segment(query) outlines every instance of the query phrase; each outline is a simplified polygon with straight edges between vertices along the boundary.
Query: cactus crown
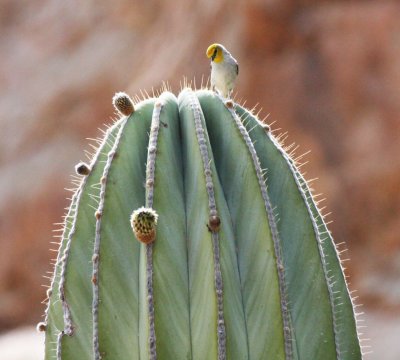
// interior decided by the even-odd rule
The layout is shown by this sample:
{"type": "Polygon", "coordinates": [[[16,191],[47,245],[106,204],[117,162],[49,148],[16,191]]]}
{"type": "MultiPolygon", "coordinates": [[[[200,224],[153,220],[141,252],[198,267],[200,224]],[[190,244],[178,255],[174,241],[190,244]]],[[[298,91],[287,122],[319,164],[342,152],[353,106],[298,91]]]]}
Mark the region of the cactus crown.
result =
{"type": "Polygon", "coordinates": [[[167,90],[159,96],[133,104],[126,94],[115,96],[112,102],[123,116],[108,129],[89,165],[76,169],[81,176],[65,220],[44,322],[38,328],[46,333],[46,359],[219,359],[324,359],[353,360],[362,358],[352,300],[347,286],[338,251],[310,189],[289,149],[285,150],[273,131],[248,110],[232,101],[226,102],[208,89],[195,91],[185,88],[177,98],[167,90]]]}

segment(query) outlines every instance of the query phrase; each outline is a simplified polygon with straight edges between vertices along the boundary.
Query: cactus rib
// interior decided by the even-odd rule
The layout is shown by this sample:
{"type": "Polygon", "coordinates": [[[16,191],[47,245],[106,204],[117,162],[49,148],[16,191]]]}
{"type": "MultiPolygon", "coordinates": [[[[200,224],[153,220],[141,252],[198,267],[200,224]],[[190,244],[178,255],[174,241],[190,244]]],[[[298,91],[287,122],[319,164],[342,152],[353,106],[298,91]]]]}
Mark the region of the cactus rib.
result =
{"type": "Polygon", "coordinates": [[[280,359],[285,356],[284,347],[285,343],[279,282],[271,230],[265,205],[252,156],[244,139],[231,113],[224,104],[210,92],[198,92],[198,96],[206,118],[208,131],[217,169],[234,227],[235,238],[241,283],[243,304],[245,313],[249,354],[249,358],[259,359],[267,357],[271,354],[280,359]],[[263,299],[263,306],[257,306],[258,299],[263,299]],[[260,335],[269,333],[268,337],[260,335]],[[272,312],[275,316],[271,317],[272,312]]]}
{"type": "MultiPolygon", "coordinates": [[[[201,108],[197,98],[194,95],[190,90],[189,95],[194,120],[197,139],[200,150],[203,166],[206,185],[206,190],[208,195],[209,211],[209,218],[218,217],[218,213],[215,200],[214,187],[210,166],[210,159],[206,143],[201,117],[201,108]]],[[[219,240],[218,231],[214,231],[210,230],[212,233],[213,250],[214,266],[215,288],[217,299],[217,331],[218,353],[218,359],[222,360],[226,359],[226,336],[223,305],[223,281],[221,271],[220,259],[219,240]]]]}
{"type": "MultiPolygon", "coordinates": [[[[149,139],[147,167],[154,171],[154,179],[147,177],[146,182],[146,194],[148,198],[149,188],[153,187],[152,208],[158,213],[157,232],[152,251],[152,266],[153,270],[152,281],[154,304],[154,324],[157,358],[176,359],[182,359],[191,358],[190,326],[188,270],[185,209],[182,162],[179,131],[179,116],[176,96],[166,92],[157,99],[152,118],[152,129],[155,124],[153,120],[157,120],[158,133],[156,143],[149,139]],[[157,103],[163,104],[156,118],[157,103]],[[148,165],[153,161],[149,158],[152,153],[155,157],[154,165],[148,165]]],[[[149,312],[147,294],[147,270],[146,245],[139,244],[141,251],[140,278],[142,295],[140,299],[141,305],[140,358],[149,358],[149,339],[150,334],[149,321],[149,312]]]]}
{"type": "Polygon", "coordinates": [[[275,216],[267,190],[266,184],[259,159],[253,143],[246,128],[232,107],[227,107],[230,112],[235,123],[251,155],[262,197],[264,202],[270,228],[275,252],[276,264],[279,286],[282,317],[283,322],[284,342],[286,359],[289,360],[293,359],[293,345],[292,341],[293,337],[293,329],[291,323],[287,297],[287,287],[286,283],[282,256],[281,241],[280,242],[275,216]]]}
{"type": "MultiPolygon", "coordinates": [[[[72,198],[70,207],[65,219],[65,225],[58,257],[52,282],[52,288],[54,288],[58,282],[58,292],[53,291],[49,299],[48,306],[46,310],[46,324],[48,321],[49,314],[57,304],[57,295],[62,306],[63,318],[62,330],[57,329],[58,333],[55,335],[55,340],[51,341],[51,337],[45,338],[51,343],[55,343],[56,347],[55,352],[56,358],[60,360],[62,357],[62,340],[65,335],[71,334],[74,327],[72,321],[72,315],[66,297],[65,290],[68,266],[67,266],[71,250],[72,239],[76,231],[76,223],[78,215],[78,207],[82,200],[83,191],[87,185],[92,179],[90,176],[83,177],[79,186],[72,198]]],[[[99,158],[103,156],[103,152],[106,148],[111,146],[108,136],[104,138],[93,158],[91,162],[90,168],[93,168],[98,162],[99,158]]],[[[110,137],[118,130],[121,122],[119,121],[107,130],[110,137]]],[[[48,330],[53,334],[57,330],[50,326],[48,330]]],[[[48,351],[51,352],[52,346],[48,346],[48,351]]]]}
{"type": "Polygon", "coordinates": [[[116,139],[112,147],[107,156],[106,162],[101,179],[101,186],[99,196],[99,202],[98,207],[95,213],[96,221],[95,230],[94,247],[92,259],[93,265],[92,279],[93,293],[92,313],[93,317],[93,351],[95,360],[100,360],[101,358],[99,347],[98,326],[99,289],[99,283],[98,281],[99,271],[100,244],[101,238],[102,215],[104,208],[105,196],[108,176],[111,165],[114,158],[124,130],[129,118],[123,119],[117,134],[116,139]]]}
{"type": "MultiPolygon", "coordinates": [[[[192,104],[192,96],[190,90],[186,89],[180,93],[178,100],[181,130],[185,196],[187,221],[187,240],[189,267],[190,302],[190,312],[192,347],[192,359],[218,359],[218,340],[217,336],[218,312],[215,278],[214,253],[212,235],[207,226],[210,221],[209,200],[206,185],[203,162],[197,137],[192,104]]],[[[223,300],[224,317],[226,332],[230,336],[226,338],[226,357],[230,359],[247,359],[248,352],[247,348],[243,309],[232,225],[231,221],[213,160],[204,118],[201,111],[200,117],[204,131],[204,136],[209,153],[209,161],[213,182],[216,207],[220,218],[220,229],[218,233],[220,250],[221,273],[224,280],[223,300]]]]}
{"type": "MultiPolygon", "coordinates": [[[[267,167],[273,167],[280,170],[271,175],[270,183],[271,193],[276,199],[279,187],[277,183],[279,177],[283,176],[278,172],[290,172],[296,186],[297,196],[301,201],[301,211],[308,215],[310,224],[308,231],[313,234],[312,238],[318,249],[321,267],[321,274],[325,280],[329,312],[325,312],[325,316],[330,314],[333,335],[332,341],[337,359],[343,360],[361,356],[359,342],[357,338],[357,332],[354,332],[355,326],[353,310],[349,293],[335,245],[316,205],[306,182],[293,161],[271,133],[266,133],[259,124],[256,118],[238,105],[235,110],[247,119],[247,127],[255,128],[251,135],[262,164],[267,167]],[[271,157],[267,158],[266,154],[274,151],[281,153],[282,165],[271,164],[271,157]]],[[[282,219],[280,227],[284,226],[285,219],[282,219]]],[[[288,212],[282,209],[282,213],[288,212]]]]}
{"type": "MultiPolygon", "coordinates": [[[[321,258],[323,264],[331,300],[332,310],[333,324],[335,335],[335,342],[338,359],[347,359],[356,354],[359,348],[354,348],[349,351],[350,347],[350,340],[354,342],[354,338],[344,335],[342,329],[344,323],[354,323],[349,326],[355,326],[354,319],[355,315],[353,311],[348,312],[345,310],[353,307],[351,306],[344,307],[343,304],[347,302],[347,305],[351,305],[350,294],[345,276],[343,276],[344,272],[336,246],[326,225],[323,221],[322,216],[312,196],[308,185],[304,178],[295,167],[285,152],[284,153],[290,169],[297,183],[311,218],[314,220],[314,230],[320,246],[322,255],[321,258]],[[347,296],[343,297],[343,291],[347,296]]],[[[280,147],[277,146],[280,151],[284,150],[280,147]]]]}
{"type": "MultiPolygon", "coordinates": [[[[147,161],[146,178],[146,205],[149,209],[153,207],[155,173],[155,166],[157,143],[160,124],[160,115],[163,105],[159,100],[155,105],[153,112],[149,141],[149,148],[147,161]],[[154,152],[150,150],[154,148],[154,152]]],[[[151,243],[146,245],[146,267],[148,312],[149,324],[149,351],[150,353],[149,360],[156,360],[157,356],[156,345],[156,334],[155,330],[154,307],[153,280],[153,243],[151,243]]]]}
{"type": "Polygon", "coordinates": [[[140,339],[141,335],[139,325],[141,314],[139,299],[140,292],[139,265],[141,257],[141,244],[135,239],[129,220],[133,210],[145,205],[145,194],[143,185],[145,181],[145,165],[147,156],[148,134],[151,123],[151,116],[154,106],[154,99],[150,99],[136,105],[134,113],[128,118],[119,142],[117,151],[109,168],[102,217],[98,281],[99,291],[98,319],[99,339],[99,351],[102,358],[123,359],[128,354],[138,357],[140,349],[140,339]],[[116,329],[120,329],[131,336],[114,336],[116,329]]]}
{"type": "Polygon", "coordinates": [[[335,314],[337,310],[336,307],[336,302],[334,299],[334,294],[332,288],[332,283],[334,282],[330,276],[329,278],[326,259],[326,255],[324,249],[322,245],[323,241],[321,237],[321,233],[316,222],[305,193],[303,190],[304,185],[300,182],[297,171],[294,169],[292,161],[289,160],[286,153],[279,144],[275,142],[277,148],[280,152],[287,163],[290,170],[293,174],[293,177],[301,195],[304,201],[305,206],[312,220],[312,225],[318,246],[319,251],[322,265],[326,281],[328,285],[328,290],[331,304],[333,324],[333,328],[335,341],[336,352],[338,359],[342,359],[340,352],[338,341],[338,328],[337,319],[335,314]]]}

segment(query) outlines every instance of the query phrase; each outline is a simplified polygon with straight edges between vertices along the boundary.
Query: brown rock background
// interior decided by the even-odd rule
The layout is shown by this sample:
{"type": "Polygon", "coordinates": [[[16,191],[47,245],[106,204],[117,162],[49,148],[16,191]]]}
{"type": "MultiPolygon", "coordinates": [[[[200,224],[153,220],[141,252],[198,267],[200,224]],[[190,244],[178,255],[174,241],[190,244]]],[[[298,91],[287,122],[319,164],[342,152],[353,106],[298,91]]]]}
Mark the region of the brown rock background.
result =
{"type": "Polygon", "coordinates": [[[97,128],[108,122],[113,114],[111,98],[115,91],[125,90],[133,96],[142,89],[159,88],[165,79],[177,93],[184,75],[200,84],[202,75],[208,76],[209,64],[204,51],[211,42],[222,42],[240,62],[240,76],[237,88],[237,98],[247,99],[247,107],[262,104],[261,116],[271,113],[267,121],[276,121],[274,126],[289,132],[289,139],[300,145],[299,152],[311,150],[304,168],[308,178],[320,177],[313,187],[327,196],[326,207],[333,213],[330,227],[337,242],[346,241],[353,262],[347,263],[353,288],[359,289],[360,302],[366,305],[365,311],[391,312],[400,310],[400,22],[400,4],[396,1],[337,1],[251,0],[246,2],[221,0],[187,1],[97,1],[3,0],[0,7],[0,331],[39,321],[44,308],[40,303],[45,296],[42,284],[49,284],[42,276],[51,270],[49,247],[55,222],[60,222],[68,193],[62,189],[69,186],[74,164],[85,159],[86,138],[99,136],[97,128]]]}

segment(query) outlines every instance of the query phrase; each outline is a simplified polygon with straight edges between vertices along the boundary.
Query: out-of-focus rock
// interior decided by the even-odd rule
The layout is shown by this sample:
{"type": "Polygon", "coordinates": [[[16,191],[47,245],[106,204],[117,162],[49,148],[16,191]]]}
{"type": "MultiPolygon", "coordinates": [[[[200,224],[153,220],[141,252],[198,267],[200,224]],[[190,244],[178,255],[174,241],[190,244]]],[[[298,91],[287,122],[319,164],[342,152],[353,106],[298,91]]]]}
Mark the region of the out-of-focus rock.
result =
{"type": "MultiPolygon", "coordinates": [[[[320,177],[313,187],[327,196],[326,207],[333,212],[331,228],[338,242],[347,241],[353,259],[350,270],[366,299],[374,303],[385,303],[386,285],[379,281],[365,282],[368,273],[393,278],[398,268],[400,249],[398,230],[400,226],[400,157],[400,61],[400,5],[395,2],[318,2],[306,5],[290,0],[250,1],[236,4],[228,1],[176,2],[121,0],[99,4],[74,0],[66,2],[3,0],[0,10],[0,206],[0,330],[19,324],[37,322],[44,308],[39,302],[45,297],[45,289],[39,285],[50,283],[41,277],[51,270],[48,260],[56,255],[48,252],[54,222],[60,222],[64,207],[68,204],[63,187],[69,187],[74,165],[84,159],[85,138],[99,136],[98,127],[110,122],[113,115],[111,97],[117,91],[126,91],[131,95],[140,94],[139,89],[159,88],[165,79],[177,92],[184,75],[200,84],[203,73],[208,78],[209,65],[204,53],[211,42],[223,42],[241,63],[236,98],[248,99],[247,106],[263,105],[262,115],[271,114],[267,121],[277,121],[274,126],[289,132],[289,138],[301,145],[299,152],[311,149],[310,163],[304,166],[308,178],[320,177]]],[[[392,295],[391,306],[399,307],[400,298],[392,295]]]]}

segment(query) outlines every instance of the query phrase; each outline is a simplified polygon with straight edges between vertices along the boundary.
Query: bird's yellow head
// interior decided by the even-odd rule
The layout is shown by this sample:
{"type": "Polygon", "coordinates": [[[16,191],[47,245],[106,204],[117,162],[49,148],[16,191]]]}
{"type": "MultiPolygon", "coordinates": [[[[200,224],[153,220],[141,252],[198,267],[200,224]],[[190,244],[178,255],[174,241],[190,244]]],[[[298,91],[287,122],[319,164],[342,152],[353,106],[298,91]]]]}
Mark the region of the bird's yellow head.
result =
{"type": "Polygon", "coordinates": [[[222,45],[218,44],[211,44],[207,49],[206,54],[208,58],[211,58],[211,60],[217,63],[223,61],[223,54],[222,45]]]}

